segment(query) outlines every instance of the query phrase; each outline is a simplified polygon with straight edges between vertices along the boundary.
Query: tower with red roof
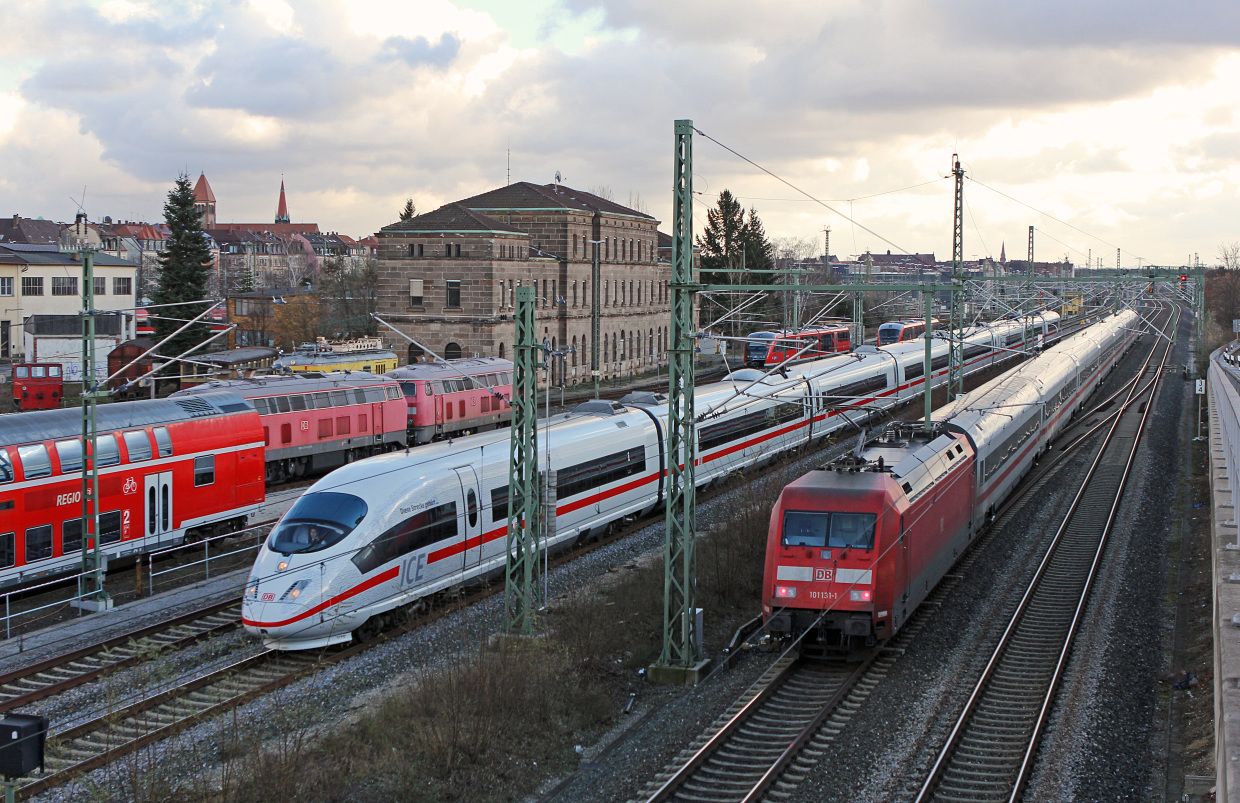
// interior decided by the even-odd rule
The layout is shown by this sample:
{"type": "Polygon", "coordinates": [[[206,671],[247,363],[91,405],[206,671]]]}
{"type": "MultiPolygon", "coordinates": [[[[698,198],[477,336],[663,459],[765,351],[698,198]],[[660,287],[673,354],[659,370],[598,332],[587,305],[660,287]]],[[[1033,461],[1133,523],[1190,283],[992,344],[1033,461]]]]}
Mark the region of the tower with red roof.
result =
{"type": "Polygon", "coordinates": [[[193,191],[194,205],[200,216],[204,228],[213,227],[216,222],[216,199],[204,173],[201,172],[193,191]]]}
{"type": "Polygon", "coordinates": [[[283,180],[281,180],[277,210],[274,223],[289,223],[291,222],[287,208],[285,189],[283,180]]]}

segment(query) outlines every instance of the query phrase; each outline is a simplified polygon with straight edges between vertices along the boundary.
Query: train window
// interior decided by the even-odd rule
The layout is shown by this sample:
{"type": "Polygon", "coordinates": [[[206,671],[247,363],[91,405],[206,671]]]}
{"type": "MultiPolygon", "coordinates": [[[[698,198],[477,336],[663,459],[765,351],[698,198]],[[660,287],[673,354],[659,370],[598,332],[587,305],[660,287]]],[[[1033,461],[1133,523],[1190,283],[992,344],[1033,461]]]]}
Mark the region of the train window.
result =
{"type": "Polygon", "coordinates": [[[59,460],[61,473],[82,471],[83,466],[83,453],[81,439],[70,439],[56,442],[55,446],[59,460]]]}
{"type": "Polygon", "coordinates": [[[15,369],[15,378],[25,379],[29,377],[29,367],[22,366],[15,369]]]}
{"type": "Polygon", "coordinates": [[[169,434],[165,427],[154,427],[153,432],[160,457],[167,457],[173,455],[173,449],[169,434]]]}
{"type": "Polygon", "coordinates": [[[400,387],[404,394],[408,398],[416,398],[418,387],[416,383],[412,382],[400,382],[400,387]]]}
{"type": "MultiPolygon", "coordinates": [[[[111,511],[100,514],[99,519],[100,543],[105,544],[114,543],[122,539],[122,515],[120,511],[111,511]]],[[[165,499],[165,516],[169,516],[170,508],[165,499]]]]}
{"type": "Polygon", "coordinates": [[[507,520],[509,512],[509,490],[507,486],[502,486],[491,491],[491,515],[493,523],[507,520]]]}
{"type": "Polygon", "coordinates": [[[282,444],[287,444],[292,442],[292,434],[291,423],[283,423],[281,426],[281,440],[282,444]]]}
{"type": "Polygon", "coordinates": [[[799,419],[803,413],[803,409],[801,403],[781,403],[767,411],[770,418],[770,426],[785,423],[799,419]]]}
{"type": "Polygon", "coordinates": [[[435,383],[429,381],[425,381],[423,386],[424,388],[424,394],[428,396],[433,395],[435,391],[434,390],[433,386],[435,383]]]}
{"type": "Polygon", "coordinates": [[[215,479],[215,459],[214,455],[197,456],[194,460],[194,481],[195,487],[199,487],[213,484],[215,479]]]}
{"type": "Polygon", "coordinates": [[[48,558],[52,556],[52,526],[47,524],[25,530],[25,559],[27,563],[48,558]]]}
{"type": "Polygon", "coordinates": [[[254,398],[252,401],[258,414],[263,415],[269,414],[266,398],[254,398]]]}
{"type": "Polygon", "coordinates": [[[97,447],[97,466],[102,467],[116,465],[120,463],[119,448],[114,435],[109,434],[98,438],[96,443],[97,447]]]}
{"type": "Polygon", "coordinates": [[[924,375],[924,361],[917,361],[906,366],[904,375],[906,381],[921,377],[924,375]]]}
{"type": "Polygon", "coordinates": [[[950,353],[932,359],[932,370],[938,370],[948,366],[950,359],[950,353]]]}
{"type": "Polygon", "coordinates": [[[464,418],[466,414],[465,411],[465,402],[462,400],[458,402],[458,413],[459,417],[464,418]]]}
{"type": "Polygon", "coordinates": [[[330,418],[323,418],[319,420],[318,435],[320,439],[328,438],[332,437],[334,433],[333,426],[333,420],[330,418]]]}
{"type": "Polygon", "coordinates": [[[300,497],[272,532],[267,543],[268,549],[285,554],[315,552],[326,548],[338,542],[354,530],[366,515],[368,508],[362,499],[354,495],[336,492],[309,492],[300,497]]]}
{"type": "Polygon", "coordinates": [[[15,533],[11,532],[0,534],[0,567],[12,567],[15,563],[15,533]]]}
{"type": "Polygon", "coordinates": [[[480,401],[480,411],[483,413],[490,413],[490,398],[486,396],[483,396],[480,401]]]}
{"type": "Polygon", "coordinates": [[[291,406],[289,397],[285,396],[279,396],[272,398],[276,405],[276,408],[279,413],[286,413],[291,412],[291,406]]]}
{"type": "Polygon", "coordinates": [[[294,411],[303,411],[307,409],[307,404],[306,397],[302,395],[294,395],[289,397],[291,408],[294,411]]]}
{"type": "Polygon", "coordinates": [[[152,453],[149,437],[145,431],[128,431],[123,433],[123,437],[128,453],[128,458],[130,462],[142,461],[151,459],[152,453]]]}
{"type": "Polygon", "coordinates": [[[0,446],[0,483],[8,483],[13,481],[14,473],[11,461],[6,450],[0,446]]]}
{"type": "Polygon", "coordinates": [[[358,551],[352,559],[360,572],[365,574],[386,563],[405,554],[458,535],[457,507],[454,501],[417,513],[382,533],[369,544],[358,551]]]}
{"type": "Polygon", "coordinates": [[[638,446],[559,470],[557,477],[557,497],[563,499],[645,471],[645,446],[638,446]]]}
{"type": "Polygon", "coordinates": [[[352,394],[353,396],[354,403],[359,404],[363,404],[367,402],[366,395],[364,389],[354,389],[352,394]]]}
{"type": "Polygon", "coordinates": [[[469,526],[473,527],[477,525],[478,517],[478,506],[476,492],[472,489],[468,489],[466,496],[467,514],[469,526]]]}
{"type": "Polygon", "coordinates": [[[346,435],[351,433],[351,424],[349,416],[341,416],[336,418],[336,422],[335,426],[337,435],[346,435]]]}
{"type": "MultiPolygon", "coordinates": [[[[386,386],[386,395],[388,400],[398,400],[402,397],[401,389],[395,386],[386,386]]],[[[416,395],[416,386],[413,393],[416,395]]]]}
{"type": "Polygon", "coordinates": [[[704,427],[699,432],[699,449],[703,450],[713,448],[761,431],[767,427],[767,420],[765,412],[757,412],[744,415],[716,424],[704,427]]]}
{"type": "Polygon", "coordinates": [[[332,406],[345,406],[349,405],[349,395],[347,390],[335,390],[330,391],[330,395],[332,406]]]}
{"type": "Polygon", "coordinates": [[[73,519],[65,522],[62,527],[62,555],[69,555],[76,552],[80,552],[82,544],[83,524],[82,519],[73,519]]]}
{"type": "Polygon", "coordinates": [[[18,456],[24,470],[25,479],[30,479],[49,476],[51,472],[51,463],[46,447],[41,444],[18,447],[18,456]]]}
{"type": "Polygon", "coordinates": [[[365,398],[366,403],[376,403],[383,402],[385,398],[385,388],[381,387],[364,388],[365,398]]]}
{"type": "Polygon", "coordinates": [[[871,549],[873,544],[876,514],[860,513],[786,511],[781,541],[784,546],[797,546],[871,549]]]}

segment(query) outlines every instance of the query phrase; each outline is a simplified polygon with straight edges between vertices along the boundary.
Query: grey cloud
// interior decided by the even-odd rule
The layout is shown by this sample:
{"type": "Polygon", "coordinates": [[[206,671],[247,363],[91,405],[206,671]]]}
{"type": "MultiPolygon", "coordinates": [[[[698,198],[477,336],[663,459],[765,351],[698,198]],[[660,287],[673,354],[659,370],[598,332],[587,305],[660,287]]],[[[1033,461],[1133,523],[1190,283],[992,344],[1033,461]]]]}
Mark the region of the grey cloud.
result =
{"type": "Polygon", "coordinates": [[[449,66],[459,54],[461,43],[458,37],[450,33],[444,33],[434,45],[426,37],[409,38],[401,36],[391,37],[384,41],[381,56],[386,59],[399,59],[412,67],[427,66],[442,68],[449,66]]]}

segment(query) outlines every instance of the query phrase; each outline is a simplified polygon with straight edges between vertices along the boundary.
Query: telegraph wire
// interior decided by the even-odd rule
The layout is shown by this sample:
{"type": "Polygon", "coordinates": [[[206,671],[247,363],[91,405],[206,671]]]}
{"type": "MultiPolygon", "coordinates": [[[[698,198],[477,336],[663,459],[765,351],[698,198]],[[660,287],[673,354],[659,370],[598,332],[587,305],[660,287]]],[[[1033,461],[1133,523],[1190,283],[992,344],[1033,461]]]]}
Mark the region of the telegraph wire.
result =
{"type": "MultiPolygon", "coordinates": [[[[912,190],[940,182],[949,176],[943,176],[938,178],[908,186],[865,195],[852,198],[824,199],[828,203],[849,203],[912,190]]],[[[798,202],[817,201],[817,199],[763,197],[753,196],[737,196],[746,198],[746,200],[784,202],[798,202]]]]}

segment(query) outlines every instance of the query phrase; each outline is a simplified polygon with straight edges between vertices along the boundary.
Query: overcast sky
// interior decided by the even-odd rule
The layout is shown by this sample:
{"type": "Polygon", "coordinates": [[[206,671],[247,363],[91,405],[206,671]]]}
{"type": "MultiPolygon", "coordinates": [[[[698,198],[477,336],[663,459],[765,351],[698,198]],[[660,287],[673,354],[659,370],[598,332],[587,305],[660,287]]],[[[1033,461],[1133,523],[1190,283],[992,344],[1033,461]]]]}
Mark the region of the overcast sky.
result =
{"type": "Polygon", "coordinates": [[[549,183],[558,170],[570,187],[603,188],[665,221],[670,217],[673,120],[691,117],[699,129],[877,233],[868,233],[701,137],[694,143],[697,228],[720,189],[729,188],[762,215],[769,236],[818,239],[830,224],[833,254],[850,255],[867,249],[925,251],[951,257],[950,155],[957,150],[968,171],[965,256],[1024,256],[1028,225],[1038,228],[1037,258],[1083,261],[1088,248],[1112,265],[1119,245],[1128,263],[1180,264],[1193,252],[1213,263],[1220,242],[1240,240],[1240,8],[1236,0],[1171,3],[1148,0],[610,0],[366,0],[194,2],[22,2],[5,7],[5,53],[0,58],[0,213],[70,220],[84,189],[89,216],[156,220],[175,174],[205,171],[217,195],[220,221],[273,220],[281,175],[287,184],[291,217],[357,236],[392,222],[407,195],[423,210],[504,184],[509,148],[513,180],[549,183]]]}

